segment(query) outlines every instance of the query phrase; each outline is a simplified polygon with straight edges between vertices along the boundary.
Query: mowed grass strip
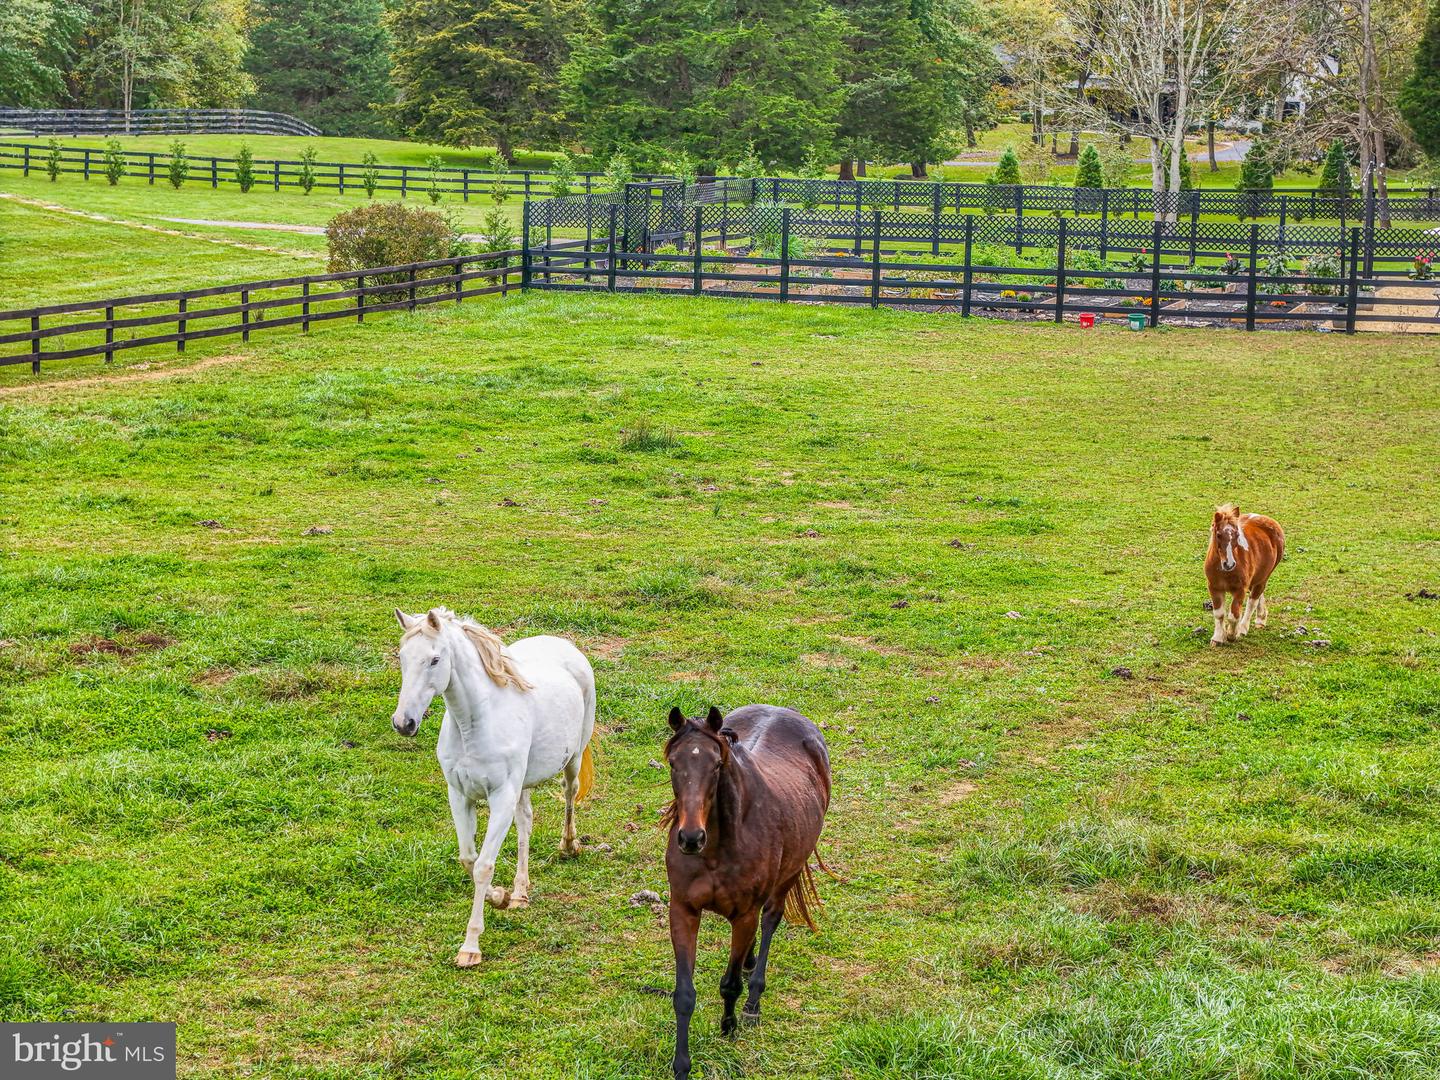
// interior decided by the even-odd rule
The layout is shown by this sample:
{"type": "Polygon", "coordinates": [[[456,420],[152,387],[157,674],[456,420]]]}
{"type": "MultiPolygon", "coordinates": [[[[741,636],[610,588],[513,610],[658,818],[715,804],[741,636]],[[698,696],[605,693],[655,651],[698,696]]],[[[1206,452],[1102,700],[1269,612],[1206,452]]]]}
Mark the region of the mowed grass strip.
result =
{"type": "Polygon", "coordinates": [[[533,294],[267,339],[194,374],[128,371],[70,386],[50,380],[0,397],[0,523],[0,1014],[7,1019],[177,1019],[184,1076],[647,1077],[665,1075],[671,1044],[670,949],[663,919],[628,898],[664,886],[661,753],[667,707],[783,702],[824,723],[836,771],[819,934],[785,930],[773,953],[764,1024],[730,1043],[717,1035],[724,930],[712,919],[703,932],[694,1058],[710,1077],[1430,1078],[1440,1069],[1439,678],[1440,549],[1433,435],[1440,412],[1439,351],[1403,338],[1168,331],[1138,335],[809,306],[684,299],[533,294]],[[507,634],[568,633],[595,660],[600,694],[599,792],[579,817],[592,849],[574,863],[558,859],[559,801],[539,794],[531,909],[489,915],[480,970],[450,968],[470,905],[432,749],[439,709],[414,742],[393,735],[395,608],[437,603],[472,614],[507,634]],[[1227,498],[1282,521],[1290,547],[1272,582],[1271,625],[1231,648],[1211,650],[1201,561],[1211,505],[1227,498]]]}

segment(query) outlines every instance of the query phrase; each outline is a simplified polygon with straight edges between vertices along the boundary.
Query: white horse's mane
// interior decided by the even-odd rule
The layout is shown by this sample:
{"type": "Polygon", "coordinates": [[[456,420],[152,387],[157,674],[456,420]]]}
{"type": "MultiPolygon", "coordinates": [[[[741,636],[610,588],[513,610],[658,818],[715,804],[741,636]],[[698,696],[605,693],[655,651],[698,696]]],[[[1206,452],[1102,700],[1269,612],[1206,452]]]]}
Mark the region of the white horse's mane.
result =
{"type": "Polygon", "coordinates": [[[419,633],[434,637],[438,629],[431,624],[430,616],[444,619],[455,624],[474,646],[488,675],[495,684],[502,688],[513,685],[522,692],[533,689],[533,685],[522,676],[512,658],[505,649],[503,640],[492,630],[468,618],[462,618],[445,607],[431,609],[427,616],[417,619],[402,637],[402,643],[419,633]]]}

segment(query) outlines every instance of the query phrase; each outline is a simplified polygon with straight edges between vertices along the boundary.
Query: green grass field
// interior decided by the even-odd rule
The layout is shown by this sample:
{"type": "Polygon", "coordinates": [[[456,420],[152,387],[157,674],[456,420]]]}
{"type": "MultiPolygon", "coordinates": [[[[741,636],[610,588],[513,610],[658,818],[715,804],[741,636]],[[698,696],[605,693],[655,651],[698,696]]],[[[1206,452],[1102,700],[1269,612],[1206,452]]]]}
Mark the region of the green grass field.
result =
{"type": "Polygon", "coordinates": [[[6,1020],[175,1019],[183,1077],[664,1077],[671,1045],[670,950],[663,919],[627,898],[665,885],[657,814],[669,792],[659,760],[667,708],[768,701],[799,707],[827,727],[836,787],[821,852],[844,880],[823,879],[820,933],[783,932],[772,955],[765,1023],[730,1043],[718,1035],[722,929],[705,924],[693,1047],[699,1076],[1003,1080],[1430,1080],[1440,1072],[1440,601],[1434,430],[1440,419],[1440,350],[1410,337],[1093,331],[837,308],[689,299],[535,294],[215,347],[63,369],[0,389],[0,522],[0,1013],[6,1020]],[[451,968],[470,903],[432,749],[439,709],[414,742],[389,728],[397,687],[392,610],[445,603],[505,632],[571,634],[597,666],[601,725],[597,798],[579,816],[591,850],[573,863],[558,859],[559,801],[539,794],[531,909],[488,916],[481,969],[451,968]],[[1226,650],[1211,650],[1201,561],[1211,505],[1227,498],[1284,522],[1290,548],[1272,583],[1272,625],[1226,650]]]}

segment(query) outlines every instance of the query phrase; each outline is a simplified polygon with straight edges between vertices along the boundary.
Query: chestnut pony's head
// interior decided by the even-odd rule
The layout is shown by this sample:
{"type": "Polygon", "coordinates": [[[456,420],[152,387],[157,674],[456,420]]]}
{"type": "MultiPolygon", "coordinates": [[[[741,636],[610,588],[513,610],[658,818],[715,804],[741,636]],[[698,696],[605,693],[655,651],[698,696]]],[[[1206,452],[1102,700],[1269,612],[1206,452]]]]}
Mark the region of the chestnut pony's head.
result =
{"type": "Polygon", "coordinates": [[[1241,526],[1240,512],[1234,504],[1225,504],[1216,508],[1212,521],[1212,543],[1221,556],[1220,569],[1227,574],[1236,568],[1235,551],[1236,547],[1247,551],[1249,546],[1241,526]]]}
{"type": "Polygon", "coordinates": [[[665,751],[670,771],[674,798],[670,814],[676,825],[676,840],[682,852],[693,855],[701,853],[707,844],[720,778],[729,764],[734,733],[723,727],[723,717],[719,709],[712,706],[703,719],[687,719],[678,707],[670,711],[668,721],[673,734],[667,742],[665,751]]]}

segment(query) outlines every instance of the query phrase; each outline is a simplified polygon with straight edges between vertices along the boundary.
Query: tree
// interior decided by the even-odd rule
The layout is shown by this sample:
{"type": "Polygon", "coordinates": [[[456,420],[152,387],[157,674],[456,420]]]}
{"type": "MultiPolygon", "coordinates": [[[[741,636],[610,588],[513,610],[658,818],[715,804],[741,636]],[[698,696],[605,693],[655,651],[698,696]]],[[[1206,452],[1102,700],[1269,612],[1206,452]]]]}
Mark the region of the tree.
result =
{"type": "Polygon", "coordinates": [[[1263,140],[1257,139],[1252,143],[1241,164],[1240,174],[1237,183],[1237,189],[1241,191],[1268,191],[1272,189],[1276,171],[1270,148],[1263,140]]]}
{"type": "Polygon", "coordinates": [[[386,13],[385,22],[393,40],[393,78],[398,101],[384,110],[409,134],[451,146],[472,146],[492,140],[505,164],[511,163],[517,143],[540,145],[555,142],[564,133],[558,75],[569,54],[568,35],[580,16],[573,0],[407,0],[386,13]]]}
{"type": "Polygon", "coordinates": [[[938,80],[940,110],[937,130],[926,140],[918,141],[911,151],[912,176],[925,176],[928,162],[944,160],[954,149],[949,133],[963,128],[968,146],[975,145],[975,129],[995,126],[994,87],[1000,76],[1000,67],[989,32],[990,21],[974,0],[910,0],[910,16],[928,49],[926,75],[938,80]]]}
{"type": "Polygon", "coordinates": [[[1087,143],[1079,156],[1075,182],[1076,188],[1100,188],[1104,186],[1104,182],[1101,159],[1099,153],[1094,145],[1087,143]]]}
{"type": "Polygon", "coordinates": [[[1420,147],[1432,158],[1440,158],[1440,0],[1432,0],[1422,36],[1416,50],[1413,70],[1401,89],[1398,100],[1398,106],[1420,147]]]}
{"type": "Polygon", "coordinates": [[[1001,156],[992,177],[994,183],[1001,185],[1019,185],[1021,181],[1020,162],[1013,146],[1007,146],[1001,156]]]}
{"type": "Polygon", "coordinates": [[[28,108],[53,107],[62,103],[66,93],[65,80],[84,24],[85,10],[78,0],[7,0],[0,8],[0,104],[28,108]]]}
{"type": "Polygon", "coordinates": [[[381,0],[255,0],[255,20],[245,66],[255,80],[256,93],[251,103],[256,108],[296,115],[331,135],[371,137],[385,135],[390,127],[373,106],[392,102],[388,33],[380,23],[384,8],[381,0]]]}
{"type": "Polygon", "coordinates": [[[837,128],[842,159],[927,160],[942,134],[946,115],[946,98],[935,44],[926,39],[917,20],[912,17],[911,0],[833,0],[835,9],[844,17],[846,27],[842,64],[845,91],[837,128]]]}
{"type": "Polygon", "coordinates": [[[762,159],[780,166],[798,166],[812,148],[832,145],[841,97],[838,69],[843,24],[824,0],[591,0],[591,31],[581,36],[564,74],[568,101],[592,153],[602,159],[621,149],[633,154],[638,164],[657,164],[680,149],[696,156],[706,174],[718,163],[738,160],[752,142],[762,159]]]}
{"type": "Polygon", "coordinates": [[[1339,195],[1348,195],[1354,190],[1345,147],[1341,140],[1335,139],[1331,143],[1326,155],[1319,182],[1317,186],[1319,190],[1339,195]]]}

